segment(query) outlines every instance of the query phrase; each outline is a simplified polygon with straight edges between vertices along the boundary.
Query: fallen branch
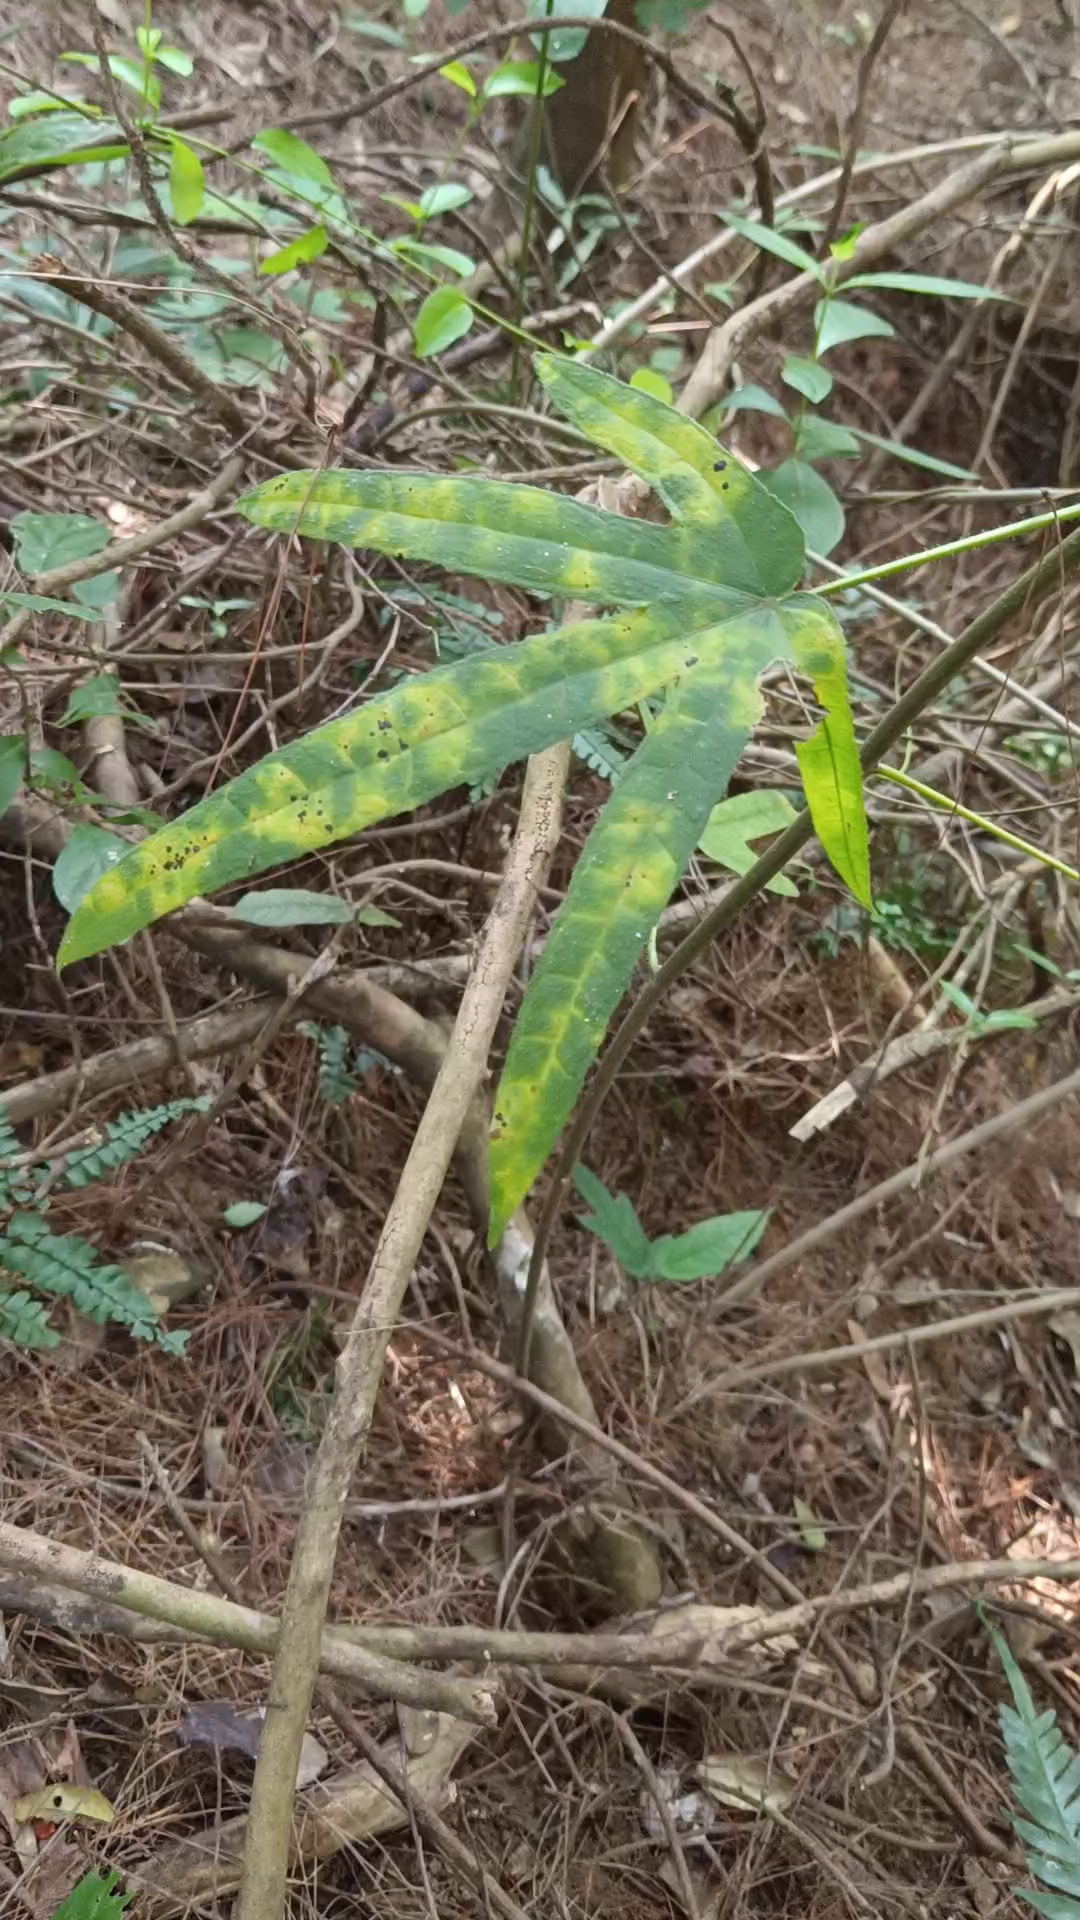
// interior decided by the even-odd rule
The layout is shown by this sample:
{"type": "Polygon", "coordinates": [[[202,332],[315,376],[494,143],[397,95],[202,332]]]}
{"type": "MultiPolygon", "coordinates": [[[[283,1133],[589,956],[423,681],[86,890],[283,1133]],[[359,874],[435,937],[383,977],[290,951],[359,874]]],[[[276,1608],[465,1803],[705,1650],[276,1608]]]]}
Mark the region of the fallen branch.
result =
{"type": "MultiPolygon", "coordinates": [[[[74,1589],[85,1595],[179,1627],[195,1637],[261,1654],[275,1654],[282,1625],[273,1616],[102,1558],[84,1550],[64,1545],[32,1531],[0,1521],[0,1567],[74,1589]]],[[[352,1682],[368,1695],[454,1714],[480,1725],[492,1725],[495,1716],[490,1685],[422,1672],[327,1634],[315,1649],[320,1669],[352,1682]]]]}
{"type": "Polygon", "coordinates": [[[528,763],[517,832],[446,1053],[417,1131],[379,1240],[350,1331],[337,1362],[335,1392],[311,1475],[295,1541],[264,1727],[254,1779],[237,1920],[277,1920],[284,1908],[295,1778],[312,1692],[345,1500],[369,1430],[390,1336],[458,1137],[479,1089],[510,975],[560,830],[562,792],[569,760],[568,745],[534,756],[528,763]]]}
{"type": "MultiPolygon", "coordinates": [[[[1004,140],[940,181],[924,195],[861,233],[850,258],[830,263],[830,282],[838,287],[922,233],[938,219],[966,203],[993,181],[1010,173],[1055,166],[1080,157],[1080,131],[1040,140],[1004,140]]],[[[697,418],[722,396],[733,366],[756,336],[821,298],[820,278],[806,270],[738,310],[710,333],[694,370],[677,399],[680,410],[697,418]]]]}

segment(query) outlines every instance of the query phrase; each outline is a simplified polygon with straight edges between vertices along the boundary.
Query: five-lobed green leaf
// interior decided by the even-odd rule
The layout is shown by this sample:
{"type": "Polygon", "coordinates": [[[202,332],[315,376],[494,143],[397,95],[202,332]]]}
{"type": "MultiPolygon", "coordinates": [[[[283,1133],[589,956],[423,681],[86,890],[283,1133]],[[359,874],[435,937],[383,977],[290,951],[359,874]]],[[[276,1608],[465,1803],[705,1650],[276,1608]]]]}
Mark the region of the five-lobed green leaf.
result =
{"type": "Polygon", "coordinates": [[[272,529],[347,543],[619,611],[457,661],[407,681],[254,767],[138,848],[99,881],[74,914],[59,956],[62,965],[114,943],[188,900],[316,848],[568,737],[668,686],[673,689],[655,725],[629,761],[582,855],[526,997],[500,1085],[491,1157],[493,1237],[520,1202],[557,1136],[653,926],[684,870],[759,715],[759,676],[778,659],[809,675],[826,714],[799,752],[811,813],[829,855],[863,900],[868,891],[860,772],[846,693],[843,636],[826,602],[794,591],[804,566],[804,539],[788,507],[696,425],[657,399],[577,362],[542,354],[535,367],[554,404],[583,434],[647,479],[671,517],[668,525],[624,518],[542,490],[481,479],[351,470],[284,474],[238,503],[249,519],[272,529]]]}

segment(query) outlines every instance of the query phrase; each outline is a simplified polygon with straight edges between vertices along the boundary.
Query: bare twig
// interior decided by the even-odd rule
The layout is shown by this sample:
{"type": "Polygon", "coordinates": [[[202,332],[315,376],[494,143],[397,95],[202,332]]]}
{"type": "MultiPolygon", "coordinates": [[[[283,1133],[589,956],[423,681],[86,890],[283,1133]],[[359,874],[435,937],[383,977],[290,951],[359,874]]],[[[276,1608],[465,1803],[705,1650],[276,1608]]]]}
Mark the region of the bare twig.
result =
{"type": "Polygon", "coordinates": [[[337,1370],[336,1389],[297,1532],[266,1721],[254,1781],[237,1920],[274,1920],[284,1908],[295,1775],[311,1696],[345,1497],[369,1429],[389,1338],[462,1124],[470,1111],[483,1074],[510,973],[549,860],[557,842],[569,747],[551,749],[529,761],[518,829],[470,981],[463,996],[452,1037],[401,1176],[337,1370]]]}
{"type": "Polygon", "coordinates": [[[838,233],[846,202],[854,165],[862,139],[869,99],[869,89],[874,68],[894,23],[907,4],[907,0],[887,0],[859,63],[857,76],[855,105],[844,136],[840,175],[834,199],[817,251],[822,258],[827,257],[830,245],[838,233]]]}
{"type": "MultiPolygon", "coordinates": [[[[279,1620],[206,1592],[194,1590],[0,1521],[0,1566],[72,1588],[81,1593],[184,1628],[195,1636],[262,1654],[273,1654],[279,1642],[279,1620]]],[[[369,1695],[458,1715],[478,1724],[491,1724],[493,1717],[490,1687],[419,1671],[398,1661],[388,1660],[328,1634],[316,1643],[316,1660],[323,1670],[353,1682],[369,1695]]]]}

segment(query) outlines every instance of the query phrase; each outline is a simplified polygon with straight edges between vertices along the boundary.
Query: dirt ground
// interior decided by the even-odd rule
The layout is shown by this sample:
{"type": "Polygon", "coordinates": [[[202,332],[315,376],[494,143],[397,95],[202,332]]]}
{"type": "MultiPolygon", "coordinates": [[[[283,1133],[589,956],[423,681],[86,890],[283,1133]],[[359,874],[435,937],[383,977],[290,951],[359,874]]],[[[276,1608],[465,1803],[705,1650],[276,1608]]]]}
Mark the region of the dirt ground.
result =
{"type": "MultiPolygon", "coordinates": [[[[549,1250],[555,1293],[604,1428],[716,1511],[757,1553],[727,1549],[668,1494],[627,1473],[665,1572],[664,1604],[779,1605],[769,1569],[810,1599],[955,1561],[1080,1554],[1079,1312],[999,1313],[1077,1280],[1080,1126],[1068,1105],[962,1159],[805,1252],[735,1307],[712,1282],[659,1289],[628,1280],[568,1206],[549,1250]],[[924,1329],[986,1308],[988,1323],[943,1339],[924,1329]]],[[[1004,1686],[970,1588],[834,1613],[800,1638],[708,1672],[634,1675],[634,1690],[528,1664],[513,1669],[499,1725],[465,1747],[443,1816],[520,1909],[537,1917],[1006,1915],[1019,1876],[997,1716],[1004,1686]],[[769,1811],[701,1795],[724,1759],[743,1782],[772,1781],[769,1811]],[[862,1675],[864,1703],[842,1682],[832,1647],[862,1675]]],[[[208,1131],[196,1117],[164,1131],[107,1182],[53,1195],[50,1222],[113,1257],[172,1257],[195,1283],[168,1320],[189,1337],[180,1359],[59,1310],[56,1353],[0,1352],[0,1519],[200,1590],[214,1589],[208,1549],[250,1607],[279,1610],[305,1478],[324,1424],[338,1348],[424,1104],[424,1089],[382,1057],[366,1058],[341,1104],[327,1102],[315,1041],[293,1026],[274,1035],[208,1131]],[[223,1224],[223,1209],[253,1199],[266,1209],[248,1228],[223,1224]]],[[[804,1145],[791,1127],[912,1020],[910,1009],[981,900],[1005,900],[980,981],[985,1007],[1020,1009],[1051,987],[1038,948],[1064,972],[1080,963],[1066,882],[1019,885],[958,815],[932,820],[881,792],[874,879],[888,913],[867,930],[821,865],[805,868],[797,900],[762,897],[677,987],[632,1054],[588,1146],[588,1164],[656,1236],[728,1209],[768,1207],[767,1257],[888,1176],[1073,1069],[1077,1008],[950,1047],[884,1078],[804,1145]]],[[[511,1358],[463,1189],[450,1178],[418,1263],[341,1539],[329,1616],[336,1622],[577,1630],[605,1622],[602,1595],[543,1561],[556,1525],[588,1492],[581,1458],[552,1459],[532,1414],[503,1382],[434,1348],[424,1329],[511,1358]]],[[[265,1702],[267,1662],[222,1646],[87,1631],[0,1570],[0,1814],[0,1909],[44,1919],[88,1862],[140,1875],[173,1843],[247,1812],[252,1756],[193,1739],[190,1710],[211,1701],[251,1713],[265,1702]],[[13,1799],[65,1770],[109,1797],[116,1820],[42,1839],[36,1866],[14,1848],[13,1799]]],[[[132,763],[154,805],[179,805],[336,710],[382,662],[394,614],[398,669],[431,665],[430,627],[371,599],[312,684],[295,659],[348,609],[344,571],[290,559],[271,632],[292,653],[249,666],[272,590],[265,539],[223,509],[139,575],[127,611],[132,763]],[[165,577],[175,592],[166,624],[154,617],[165,577]]],[[[230,142],[286,113],[338,112],[318,147],[382,233],[464,139],[460,99],[425,87],[351,122],[350,94],[400,67],[400,55],[349,27],[349,8],[208,4],[155,7],[153,22],[196,58],[196,78],[166,90],[182,107],[227,98],[230,142]]],[[[179,418],[188,465],[158,428],[121,433],[69,365],[28,393],[19,371],[65,347],[54,315],[12,306],[10,272],[28,242],[55,251],[56,201],[89,198],[60,177],[1,191],[0,366],[14,432],[0,428],[0,508],[103,513],[119,536],[184,504],[217,458],[206,422],[179,418]]],[[[247,996],[228,967],[161,930],[57,980],[51,962],[66,918],[49,885],[50,856],[24,838],[0,850],[0,1093],[247,996]]],[[[1080,115],[1080,37],[1065,5],[910,1],[872,74],[861,151],[886,152],[995,131],[1059,132],[1080,115]]],[[[298,863],[275,883],[369,894],[397,923],[357,930],[345,955],[446,1025],[514,826],[521,769],[478,798],[460,788],[415,816],[298,863]]],[[[967,467],[1000,406],[979,473],[1002,490],[1054,488],[1077,365],[1075,192],[1061,246],[1039,231],[917,437],[926,452],[967,467]]],[[[659,79],[650,84],[624,214],[559,300],[579,336],[706,241],[747,170],[733,137],[659,79]]],[[[734,78],[721,23],[736,29],[768,106],[771,162],[784,190],[819,169],[851,112],[872,9],[753,1],[700,15],[670,50],[688,73],[734,78]]],[[[295,1870],[294,1913],[483,1914],[486,1893],[407,1824],[295,1870]]],[[[920,755],[956,743],[948,791],[1076,861],[1075,772],[1034,769],[1019,801],[993,757],[976,763],[964,745],[993,722],[991,696],[974,680],[917,730],[920,755]]],[[[883,295],[897,337],[857,342],[837,357],[838,418],[890,437],[964,320],[957,305],[883,295]]],[[[930,476],[885,459],[869,485],[834,463],[849,519],[839,558],[854,568],[1030,510],[957,501],[930,476]]],[[[579,449],[514,418],[434,416],[403,400],[374,459],[547,475],[573,490],[579,449]]],[[[994,1588],[994,1605],[1040,1699],[1080,1741],[1073,1584],[1020,1580],[994,1588]]],[[[966,203],[894,264],[982,281],[1038,182],[1021,178],[966,203]]],[[[62,53],[93,45],[87,16],[63,0],[30,11],[0,6],[5,73],[55,87],[71,78],[62,53]]],[[[174,1096],[222,1093],[236,1062],[224,1053],[28,1121],[28,1144],[174,1096]]],[[[848,628],[866,714],[934,651],[909,620],[879,607],[848,628]]],[[[955,633],[1020,566],[1002,547],[952,564],[905,591],[921,616],[955,633]]],[[[372,353],[374,309],[352,304],[325,319],[322,404],[333,421],[372,353]]],[[[706,321],[674,297],[614,369],[627,374],[659,349],[676,388],[699,352],[706,321]]],[[[541,936],[608,787],[575,761],[562,844],[537,921],[541,936]]],[[[855,180],[850,218],[873,221],[929,188],[946,162],[926,156],[855,180]]],[[[1075,588],[1037,629],[1067,712],[1078,627],[1075,588]]],[[[58,717],[79,675],[44,654],[37,706],[50,742],[79,757],[79,734],[58,717]]],[[[429,49],[521,11],[473,4],[451,20],[436,2],[411,43],[429,49]]],[[[513,639],[544,621],[521,593],[455,581],[513,639]]],[[[472,181],[498,170],[519,125],[512,102],[465,149],[472,181]]],[[[358,1764],[346,1733],[317,1705],[309,1723],[335,1775],[358,1764]]],[[[752,460],[776,457],[776,422],[740,414],[731,444],[752,460]]],[[[496,356],[461,375],[480,403],[502,403],[507,363],[496,356]]],[[[352,1697],[367,1731],[401,1751],[392,1710],[352,1697]]],[[[774,382],[782,341],[764,336],[739,373],[774,382]]],[[[282,425],[274,384],[241,396],[262,428],[282,425]]],[[[104,11],[117,44],[137,13],[112,0],[104,11]]],[[[73,248],[101,242],[76,214],[62,230],[73,248]]],[[[1020,660],[1027,628],[991,656],[1003,668],[1020,660]]],[[[481,248],[471,210],[446,237],[481,248]]],[[[0,688],[4,733],[20,725],[16,695],[0,688]]],[[[713,883],[699,864],[682,891],[692,901],[713,883]]],[[[310,960],[324,929],[287,935],[310,960]]]]}

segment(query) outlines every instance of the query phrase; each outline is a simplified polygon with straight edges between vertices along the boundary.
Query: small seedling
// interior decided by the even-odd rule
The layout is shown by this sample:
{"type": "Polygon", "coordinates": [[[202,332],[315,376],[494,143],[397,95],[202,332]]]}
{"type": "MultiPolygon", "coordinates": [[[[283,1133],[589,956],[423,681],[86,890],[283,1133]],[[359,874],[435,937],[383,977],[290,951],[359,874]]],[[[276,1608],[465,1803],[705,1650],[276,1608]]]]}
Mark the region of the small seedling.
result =
{"type": "Polygon", "coordinates": [[[729,1267],[746,1259],[758,1243],[769,1219],[769,1210],[748,1210],[710,1217],[679,1234],[666,1234],[651,1242],[642,1227],[632,1203],[623,1192],[613,1196],[595,1174],[579,1164],[574,1173],[575,1184],[592,1211],[579,1217],[581,1224],[604,1241],[627,1272],[635,1278],[659,1283],[680,1284],[718,1276],[729,1267]]]}

